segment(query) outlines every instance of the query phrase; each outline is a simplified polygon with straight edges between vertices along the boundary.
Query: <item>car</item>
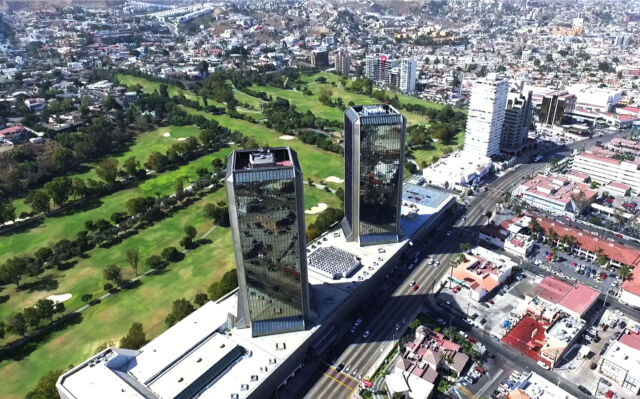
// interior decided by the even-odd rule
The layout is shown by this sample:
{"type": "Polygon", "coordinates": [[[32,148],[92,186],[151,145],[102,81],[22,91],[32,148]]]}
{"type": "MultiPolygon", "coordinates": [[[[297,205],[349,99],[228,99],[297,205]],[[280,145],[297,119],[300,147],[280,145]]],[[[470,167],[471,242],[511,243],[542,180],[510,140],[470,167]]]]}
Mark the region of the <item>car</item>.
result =
{"type": "Polygon", "coordinates": [[[545,370],[549,370],[551,368],[548,365],[540,360],[537,363],[537,365],[545,369],[545,370]]]}
{"type": "Polygon", "coordinates": [[[356,326],[353,326],[350,331],[351,334],[352,332],[352,335],[355,331],[356,330],[356,326]]]}
{"type": "Polygon", "coordinates": [[[368,330],[366,330],[363,335],[363,338],[368,338],[370,334],[370,331],[368,330]]]}
{"type": "Polygon", "coordinates": [[[470,342],[474,344],[478,342],[477,341],[474,337],[470,336],[469,335],[468,341],[469,339],[469,343],[470,342]]]}
{"type": "Polygon", "coordinates": [[[605,398],[607,399],[611,399],[613,397],[614,393],[612,390],[608,390],[606,394],[605,393],[605,398]]]}
{"type": "Polygon", "coordinates": [[[412,286],[416,285],[416,281],[414,280],[410,282],[410,287],[414,287],[412,286]]]}
{"type": "Polygon", "coordinates": [[[445,323],[445,321],[441,318],[437,318],[436,322],[437,320],[437,324],[438,323],[442,325],[446,324],[445,323]]]}
{"type": "Polygon", "coordinates": [[[495,304],[493,300],[491,299],[490,299],[486,301],[488,302],[488,303],[492,305],[495,304]]]}
{"type": "Polygon", "coordinates": [[[359,326],[362,322],[362,319],[360,318],[358,318],[354,323],[355,326],[359,326]]]}
{"type": "Polygon", "coordinates": [[[587,388],[582,385],[578,385],[578,389],[583,393],[588,396],[590,396],[593,394],[587,388]]]}
{"type": "Polygon", "coordinates": [[[436,267],[440,265],[440,261],[436,260],[434,262],[434,266],[436,266],[436,267]]]}
{"type": "Polygon", "coordinates": [[[415,284],[417,285],[412,286],[411,290],[412,288],[412,291],[416,292],[414,291],[417,291],[419,289],[419,285],[415,284]]]}
{"type": "Polygon", "coordinates": [[[447,237],[450,237],[452,233],[450,232],[452,231],[448,231],[446,234],[447,237]]]}
{"type": "Polygon", "coordinates": [[[455,286],[452,288],[452,292],[455,293],[457,293],[460,289],[460,287],[459,286],[455,286]]]}
{"type": "Polygon", "coordinates": [[[345,367],[344,363],[340,363],[336,368],[336,371],[341,372],[344,368],[345,367]]]}
{"type": "Polygon", "coordinates": [[[601,383],[607,386],[611,386],[613,384],[610,381],[605,378],[600,378],[600,383],[601,383]]]}
{"type": "Polygon", "coordinates": [[[434,263],[434,259],[430,257],[428,258],[427,259],[427,264],[432,265],[434,263]]]}

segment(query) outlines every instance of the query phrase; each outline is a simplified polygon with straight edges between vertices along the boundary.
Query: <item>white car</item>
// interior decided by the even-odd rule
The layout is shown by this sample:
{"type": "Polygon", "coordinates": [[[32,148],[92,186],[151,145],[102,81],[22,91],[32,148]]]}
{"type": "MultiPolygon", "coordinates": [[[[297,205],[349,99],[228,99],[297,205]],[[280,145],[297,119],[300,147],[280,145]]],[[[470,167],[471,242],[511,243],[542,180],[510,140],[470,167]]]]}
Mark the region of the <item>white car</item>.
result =
{"type": "Polygon", "coordinates": [[[370,334],[370,331],[368,330],[367,329],[363,335],[363,338],[368,338],[370,334]]]}
{"type": "Polygon", "coordinates": [[[550,369],[548,365],[545,363],[539,360],[537,363],[538,365],[546,370],[549,370],[550,369]]]}

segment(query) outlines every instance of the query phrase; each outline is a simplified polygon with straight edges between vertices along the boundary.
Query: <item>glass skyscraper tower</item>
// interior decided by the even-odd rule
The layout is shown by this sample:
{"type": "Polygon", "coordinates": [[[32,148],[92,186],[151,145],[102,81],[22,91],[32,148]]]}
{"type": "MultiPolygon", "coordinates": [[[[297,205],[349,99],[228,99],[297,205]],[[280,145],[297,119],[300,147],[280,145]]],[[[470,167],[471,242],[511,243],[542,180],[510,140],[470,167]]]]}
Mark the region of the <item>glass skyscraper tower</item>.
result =
{"type": "Polygon", "coordinates": [[[355,106],[347,109],[344,116],[345,190],[345,217],[342,222],[342,228],[347,241],[357,241],[361,246],[381,244],[398,241],[400,234],[400,222],[406,125],[406,118],[390,105],[383,104],[368,106],[355,106]]]}
{"type": "Polygon", "coordinates": [[[272,148],[259,150],[236,150],[228,157],[226,182],[230,219],[239,286],[239,296],[237,326],[241,328],[251,328],[253,337],[303,330],[310,314],[309,293],[307,274],[305,226],[303,196],[303,179],[296,153],[289,148],[272,148]]]}

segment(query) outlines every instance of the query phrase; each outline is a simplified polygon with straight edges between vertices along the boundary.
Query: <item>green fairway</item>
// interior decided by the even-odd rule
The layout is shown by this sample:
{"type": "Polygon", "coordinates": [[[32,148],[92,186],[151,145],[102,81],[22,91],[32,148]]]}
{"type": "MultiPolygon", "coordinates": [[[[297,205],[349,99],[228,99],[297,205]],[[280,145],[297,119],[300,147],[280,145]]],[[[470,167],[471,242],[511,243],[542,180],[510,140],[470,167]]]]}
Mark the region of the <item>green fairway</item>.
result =
{"type": "MultiPolygon", "coordinates": [[[[118,74],[117,77],[120,83],[130,86],[141,85],[144,93],[152,93],[158,90],[162,83],[131,75],[123,74],[118,74]]],[[[260,99],[255,98],[241,92],[235,91],[233,96],[241,103],[249,103],[255,110],[248,111],[238,110],[238,112],[257,117],[260,113],[260,99]]],[[[204,106],[203,98],[192,91],[183,89],[182,89],[174,85],[168,85],[167,91],[170,97],[182,94],[188,99],[194,101],[198,101],[200,106],[204,106]]],[[[207,104],[220,108],[226,109],[226,104],[220,103],[208,98],[207,100],[207,104]]]]}
{"type": "Polygon", "coordinates": [[[434,157],[441,158],[444,154],[443,150],[448,147],[453,147],[454,149],[458,149],[462,148],[464,141],[464,132],[459,132],[452,141],[449,145],[443,145],[435,142],[433,149],[423,149],[411,150],[409,154],[409,159],[413,160],[417,163],[419,168],[423,161],[427,164],[433,163],[434,157]]]}
{"type": "MultiPolygon", "coordinates": [[[[51,370],[67,367],[82,361],[95,352],[98,345],[105,342],[117,345],[119,340],[126,332],[132,322],[142,322],[149,339],[165,330],[164,318],[169,311],[173,300],[182,297],[192,300],[196,292],[204,292],[210,283],[220,278],[224,272],[234,267],[231,246],[231,239],[228,229],[218,227],[207,238],[212,241],[190,251],[183,261],[171,265],[158,275],[145,277],[140,287],[124,291],[83,313],[83,321],[53,334],[32,352],[19,361],[4,361],[0,366],[0,378],[4,382],[0,387],[0,398],[22,398],[35,384],[40,376],[51,370]]],[[[79,298],[82,294],[94,292],[97,296],[103,292],[99,286],[103,267],[114,262],[123,268],[127,277],[133,276],[126,266],[124,255],[128,248],[136,247],[140,249],[142,261],[150,254],[159,253],[162,248],[171,245],[178,246],[185,225],[196,225],[199,237],[213,226],[204,216],[202,209],[205,203],[218,201],[224,197],[224,190],[219,190],[185,209],[111,248],[91,250],[90,258],[81,261],[72,269],[66,271],[59,278],[61,285],[54,293],[71,293],[75,296],[67,303],[69,308],[80,303],[79,298]]],[[[46,291],[37,297],[50,295],[46,291]]],[[[146,266],[141,266],[141,272],[146,271],[146,266]]]]}
{"type": "Polygon", "coordinates": [[[164,195],[173,193],[177,179],[183,179],[186,186],[195,176],[198,168],[211,168],[211,161],[216,158],[224,160],[230,152],[231,148],[224,148],[216,152],[203,156],[182,167],[166,172],[150,178],[136,187],[122,190],[98,199],[91,200],[70,210],[48,218],[35,227],[25,226],[12,234],[0,235],[0,262],[12,256],[23,254],[30,254],[40,247],[56,242],[63,238],[74,238],[76,233],[84,229],[85,220],[95,220],[99,218],[109,219],[114,212],[126,211],[126,201],[134,197],[164,195]]]}
{"type": "Polygon", "coordinates": [[[283,146],[288,146],[297,151],[303,174],[305,179],[310,178],[317,182],[330,176],[343,178],[344,174],[344,170],[343,155],[328,152],[312,145],[303,143],[297,139],[291,140],[285,140],[280,138],[281,134],[260,124],[256,124],[243,120],[231,118],[227,115],[214,115],[185,107],[183,108],[192,114],[199,114],[211,119],[215,119],[219,124],[232,130],[237,130],[246,136],[253,137],[262,145],[274,147],[283,146]]]}
{"type": "Polygon", "coordinates": [[[343,120],[343,110],[337,108],[326,106],[319,101],[317,93],[311,96],[306,95],[299,91],[282,89],[272,86],[262,86],[254,85],[250,87],[250,89],[257,92],[262,91],[272,96],[272,98],[281,97],[287,99],[290,103],[290,104],[295,106],[297,111],[305,113],[310,110],[317,117],[330,120],[341,121],[343,120]]]}

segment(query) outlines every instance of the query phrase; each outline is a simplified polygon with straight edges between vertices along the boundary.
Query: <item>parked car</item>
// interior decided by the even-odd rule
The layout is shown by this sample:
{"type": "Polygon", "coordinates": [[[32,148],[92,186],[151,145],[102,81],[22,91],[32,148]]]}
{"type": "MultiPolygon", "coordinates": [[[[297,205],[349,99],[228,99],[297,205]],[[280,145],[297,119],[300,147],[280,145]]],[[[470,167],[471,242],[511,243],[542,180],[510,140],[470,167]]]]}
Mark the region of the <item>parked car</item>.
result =
{"type": "Polygon", "coordinates": [[[368,338],[370,334],[370,331],[368,330],[367,329],[363,335],[363,338],[368,338]]]}
{"type": "Polygon", "coordinates": [[[590,391],[585,387],[582,385],[578,385],[578,389],[585,394],[585,395],[590,396],[592,395],[591,391],[590,391]]]}

